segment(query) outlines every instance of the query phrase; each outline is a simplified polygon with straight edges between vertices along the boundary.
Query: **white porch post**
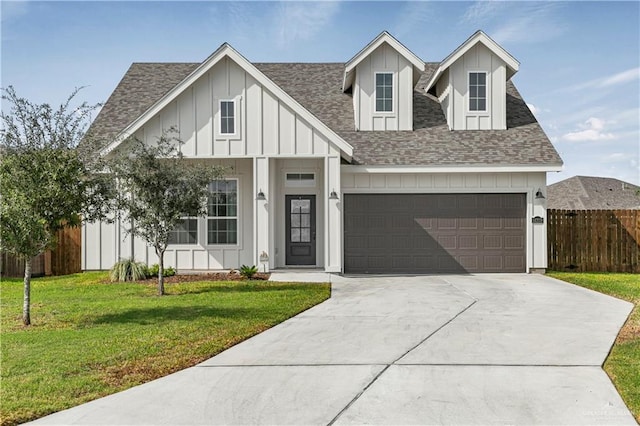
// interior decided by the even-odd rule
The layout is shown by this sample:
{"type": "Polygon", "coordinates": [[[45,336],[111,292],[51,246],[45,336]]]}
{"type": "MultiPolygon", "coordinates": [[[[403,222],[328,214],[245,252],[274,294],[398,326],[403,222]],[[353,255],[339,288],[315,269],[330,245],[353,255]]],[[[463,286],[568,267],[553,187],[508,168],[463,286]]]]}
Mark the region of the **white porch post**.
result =
{"type": "Polygon", "coordinates": [[[342,272],[342,203],[343,203],[341,190],[340,173],[340,156],[335,157],[331,156],[325,158],[325,185],[323,193],[325,198],[325,257],[325,272],[342,272]],[[331,193],[335,191],[337,198],[331,198],[331,193]]]}
{"type": "Polygon", "coordinates": [[[260,272],[270,270],[270,259],[274,254],[269,252],[270,248],[270,212],[272,203],[276,200],[271,199],[272,194],[270,190],[269,177],[269,158],[261,157],[255,157],[253,163],[253,186],[254,212],[254,228],[253,232],[254,250],[254,264],[258,267],[260,272]],[[269,260],[261,262],[261,256],[268,255],[269,260]],[[262,196],[257,196],[264,194],[264,200],[262,196]]]}

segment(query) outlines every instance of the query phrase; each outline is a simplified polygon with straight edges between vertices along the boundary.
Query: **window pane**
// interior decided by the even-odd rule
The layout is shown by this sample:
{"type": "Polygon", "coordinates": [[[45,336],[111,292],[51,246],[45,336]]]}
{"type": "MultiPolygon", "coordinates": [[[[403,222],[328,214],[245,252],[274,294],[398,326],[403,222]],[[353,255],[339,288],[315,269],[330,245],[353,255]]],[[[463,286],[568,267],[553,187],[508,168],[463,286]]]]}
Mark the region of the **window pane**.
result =
{"type": "Polygon", "coordinates": [[[481,111],[485,111],[486,109],[486,100],[484,99],[480,99],[476,102],[478,102],[477,110],[481,111]]]}
{"type": "Polygon", "coordinates": [[[235,133],[234,122],[232,118],[230,118],[227,127],[227,132],[225,133],[229,133],[231,134],[235,133]]]}
{"type": "Polygon", "coordinates": [[[477,89],[478,97],[483,98],[486,96],[486,86],[478,86],[477,89]]]}
{"type": "Polygon", "coordinates": [[[383,91],[383,94],[386,99],[391,99],[392,95],[392,88],[390,87],[385,87],[383,91]]]}
{"type": "Polygon", "coordinates": [[[291,231],[291,242],[300,242],[300,229],[296,228],[292,228],[291,231]]]}
{"type": "Polygon", "coordinates": [[[229,133],[228,126],[228,124],[226,118],[222,118],[221,121],[221,133],[225,134],[228,133],[229,133]]]}
{"type": "Polygon", "coordinates": [[[385,74],[376,74],[376,85],[379,86],[383,85],[385,80],[385,74]]]}
{"type": "Polygon", "coordinates": [[[385,85],[390,86],[392,85],[392,74],[390,73],[386,73],[388,74],[384,74],[384,79],[385,85]]]}
{"type": "Polygon", "coordinates": [[[469,84],[472,85],[476,85],[477,83],[477,73],[470,73],[469,76],[469,84]]]}
{"type": "Polygon", "coordinates": [[[301,228],[300,241],[303,242],[309,242],[311,241],[310,234],[310,229],[308,228],[303,228],[302,230],[301,228]]]}
{"type": "Polygon", "coordinates": [[[169,235],[169,244],[197,244],[197,219],[193,219],[183,219],[169,235]]]}
{"type": "Polygon", "coordinates": [[[376,111],[384,111],[384,101],[380,99],[379,98],[376,102],[376,111]]]}
{"type": "Polygon", "coordinates": [[[233,244],[237,243],[237,219],[208,219],[208,244],[233,244]]]}
{"type": "Polygon", "coordinates": [[[469,95],[474,98],[478,96],[478,87],[476,86],[470,86],[469,89],[469,95]]]}
{"type": "Polygon", "coordinates": [[[298,214],[291,214],[291,227],[300,227],[301,223],[300,216],[302,215],[298,214]]]}
{"type": "Polygon", "coordinates": [[[485,85],[486,83],[486,74],[484,73],[477,73],[477,81],[479,85],[485,85]]]}
{"type": "Polygon", "coordinates": [[[303,216],[302,214],[299,223],[300,221],[300,226],[305,227],[310,227],[310,215],[308,214],[304,214],[303,216]]]}
{"type": "Polygon", "coordinates": [[[477,109],[477,99],[470,99],[469,110],[472,111],[476,111],[477,109]]]}
{"type": "Polygon", "coordinates": [[[385,102],[384,111],[389,112],[393,111],[392,110],[392,101],[390,100],[386,100],[385,102]]]}

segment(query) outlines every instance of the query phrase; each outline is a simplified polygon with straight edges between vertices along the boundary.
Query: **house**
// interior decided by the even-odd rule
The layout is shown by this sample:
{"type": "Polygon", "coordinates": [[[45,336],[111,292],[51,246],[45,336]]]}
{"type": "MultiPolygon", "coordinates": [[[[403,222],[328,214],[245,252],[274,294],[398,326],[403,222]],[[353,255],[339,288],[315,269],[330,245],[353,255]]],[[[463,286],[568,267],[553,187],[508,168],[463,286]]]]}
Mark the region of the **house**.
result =
{"type": "Polygon", "coordinates": [[[575,176],[548,186],[548,196],[547,207],[551,209],[582,210],[604,210],[627,209],[640,209],[640,187],[614,178],[583,176],[575,176]]]}
{"type": "MultiPolygon", "coordinates": [[[[202,63],[133,63],[93,123],[91,130],[109,140],[100,153],[109,156],[130,134],[150,143],[169,127],[178,127],[184,155],[233,168],[233,172],[209,188],[225,205],[211,205],[212,216],[184,219],[165,255],[165,264],[184,270],[218,270],[253,264],[268,270],[279,268],[313,268],[339,273],[530,272],[547,268],[546,227],[546,199],[535,195],[546,191],[546,172],[561,170],[563,162],[509,78],[518,71],[520,63],[480,30],[465,41],[440,63],[425,63],[387,32],[383,32],[345,63],[251,63],[226,42],[202,63]]],[[[157,262],[153,249],[124,234],[124,224],[91,223],[83,226],[83,270],[109,269],[117,259],[131,256],[149,263],[157,262]]]]}

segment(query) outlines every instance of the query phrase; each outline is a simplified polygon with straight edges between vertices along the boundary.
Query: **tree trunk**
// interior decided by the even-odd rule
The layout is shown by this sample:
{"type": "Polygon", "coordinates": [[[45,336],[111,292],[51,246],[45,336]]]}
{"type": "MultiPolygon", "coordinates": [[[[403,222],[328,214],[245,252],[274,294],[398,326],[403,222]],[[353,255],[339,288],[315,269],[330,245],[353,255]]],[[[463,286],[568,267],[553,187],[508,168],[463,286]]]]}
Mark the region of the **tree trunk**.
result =
{"type": "Polygon", "coordinates": [[[32,258],[26,258],[25,261],[24,284],[23,314],[23,324],[28,327],[31,323],[30,316],[30,289],[32,269],[32,258]]]}
{"type": "Polygon", "coordinates": [[[164,264],[163,266],[164,258],[164,250],[161,250],[156,248],[156,254],[158,255],[159,259],[158,283],[157,287],[159,297],[160,296],[164,295],[164,264]]]}

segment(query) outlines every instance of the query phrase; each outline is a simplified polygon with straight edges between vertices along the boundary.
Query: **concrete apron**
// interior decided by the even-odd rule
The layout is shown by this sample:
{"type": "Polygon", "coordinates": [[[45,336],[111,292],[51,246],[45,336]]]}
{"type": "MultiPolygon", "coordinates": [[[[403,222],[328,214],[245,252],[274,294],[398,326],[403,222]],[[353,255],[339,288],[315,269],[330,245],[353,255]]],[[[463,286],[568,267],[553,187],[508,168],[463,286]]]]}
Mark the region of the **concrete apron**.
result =
{"type": "Polygon", "coordinates": [[[618,331],[632,309],[632,304],[542,276],[504,275],[349,278],[332,276],[333,298],[198,365],[146,384],[40,419],[33,424],[439,424],[637,424],[601,367],[618,331]]]}

